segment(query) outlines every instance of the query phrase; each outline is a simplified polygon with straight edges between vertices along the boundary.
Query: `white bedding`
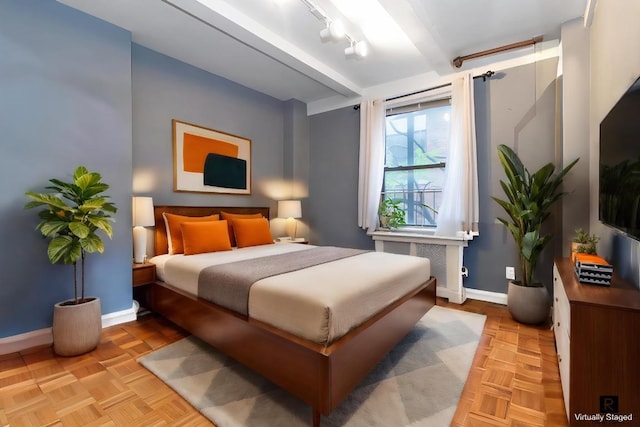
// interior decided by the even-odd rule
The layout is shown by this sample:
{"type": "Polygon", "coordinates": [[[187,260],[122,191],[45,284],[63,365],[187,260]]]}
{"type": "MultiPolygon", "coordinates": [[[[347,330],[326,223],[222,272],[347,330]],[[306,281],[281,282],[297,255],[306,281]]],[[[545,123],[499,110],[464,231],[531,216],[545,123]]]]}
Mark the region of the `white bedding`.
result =
{"type": "MultiPolygon", "coordinates": [[[[327,344],[340,337],[387,306],[427,281],[430,275],[430,264],[428,259],[410,256],[376,252],[362,254],[259,280],[250,288],[248,316],[317,343],[327,344]]],[[[181,255],[162,255],[154,257],[149,261],[156,263],[158,279],[193,295],[197,295],[199,272],[208,266],[289,252],[306,250],[315,246],[285,243],[250,247],[228,251],[185,256],[181,255]]]]}

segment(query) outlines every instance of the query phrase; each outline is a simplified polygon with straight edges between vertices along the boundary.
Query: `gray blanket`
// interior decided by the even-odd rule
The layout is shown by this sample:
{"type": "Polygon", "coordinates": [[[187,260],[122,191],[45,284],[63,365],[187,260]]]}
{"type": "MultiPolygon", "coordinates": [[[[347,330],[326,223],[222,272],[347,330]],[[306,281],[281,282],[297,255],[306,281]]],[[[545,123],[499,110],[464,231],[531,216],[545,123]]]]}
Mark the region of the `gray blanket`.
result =
{"type": "Polygon", "coordinates": [[[237,312],[243,315],[248,315],[248,306],[249,290],[254,283],[262,279],[284,273],[290,272],[367,252],[363,250],[332,247],[319,247],[299,251],[257,258],[225,264],[206,267],[200,272],[198,280],[198,295],[202,298],[237,312]]]}

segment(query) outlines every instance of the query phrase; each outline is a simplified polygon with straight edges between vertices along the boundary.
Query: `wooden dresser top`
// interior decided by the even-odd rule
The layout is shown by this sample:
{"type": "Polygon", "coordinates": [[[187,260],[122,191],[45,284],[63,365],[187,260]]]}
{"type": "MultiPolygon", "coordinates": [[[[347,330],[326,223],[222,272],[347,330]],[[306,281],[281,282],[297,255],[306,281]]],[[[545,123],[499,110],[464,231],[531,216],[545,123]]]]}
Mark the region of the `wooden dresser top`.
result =
{"type": "Polygon", "coordinates": [[[555,263],[564,286],[568,299],[570,303],[579,303],[614,307],[629,310],[640,311],[640,290],[628,282],[621,279],[614,274],[611,286],[607,287],[580,283],[577,278],[575,273],[573,264],[569,258],[555,258],[555,263]]]}

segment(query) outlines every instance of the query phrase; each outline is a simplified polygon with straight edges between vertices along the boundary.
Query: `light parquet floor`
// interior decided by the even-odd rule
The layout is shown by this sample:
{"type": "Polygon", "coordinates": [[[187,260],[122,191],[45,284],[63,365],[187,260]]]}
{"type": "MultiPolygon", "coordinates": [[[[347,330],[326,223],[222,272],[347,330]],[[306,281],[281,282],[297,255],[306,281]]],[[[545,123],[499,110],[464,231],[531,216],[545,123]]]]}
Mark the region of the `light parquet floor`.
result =
{"type": "Polygon", "coordinates": [[[439,300],[439,305],[487,315],[484,330],[452,424],[456,427],[463,426],[475,427],[480,426],[568,426],[562,393],[554,335],[549,325],[537,326],[527,326],[514,321],[505,306],[472,300],[468,300],[462,306],[439,300]]]}
{"type": "MultiPolygon", "coordinates": [[[[186,333],[161,317],[147,315],[136,321],[104,329],[98,349],[79,357],[57,357],[49,346],[0,356],[0,426],[211,426],[209,422],[169,387],[136,362],[137,357],[185,337],[186,333]]],[[[547,327],[531,327],[518,324],[511,319],[504,306],[470,300],[462,306],[439,299],[438,305],[486,314],[487,320],[476,356],[453,421],[452,426],[567,426],[567,419],[565,415],[552,331],[547,327]]]]}

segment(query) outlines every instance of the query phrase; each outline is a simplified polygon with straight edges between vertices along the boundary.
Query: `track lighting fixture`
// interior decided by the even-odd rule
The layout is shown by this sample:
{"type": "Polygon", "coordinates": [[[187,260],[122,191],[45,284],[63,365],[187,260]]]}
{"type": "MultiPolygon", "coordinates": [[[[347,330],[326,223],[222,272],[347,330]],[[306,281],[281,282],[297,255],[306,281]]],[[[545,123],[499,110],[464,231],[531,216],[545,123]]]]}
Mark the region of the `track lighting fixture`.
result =
{"type": "Polygon", "coordinates": [[[338,41],[345,38],[346,34],[345,32],[344,25],[339,21],[327,21],[326,27],[320,31],[320,36],[322,41],[338,41]]]}
{"type": "Polygon", "coordinates": [[[366,42],[362,41],[357,42],[351,39],[349,47],[345,48],[344,53],[347,58],[364,58],[368,52],[368,48],[366,42]]]}
{"type": "Polygon", "coordinates": [[[330,41],[337,41],[345,39],[348,41],[349,45],[344,51],[347,58],[362,58],[366,56],[368,52],[368,48],[365,40],[357,41],[351,36],[345,32],[345,29],[341,22],[330,18],[323,9],[310,0],[301,0],[309,9],[310,13],[316,17],[319,20],[324,22],[325,26],[320,32],[320,37],[323,42],[330,41]]]}

